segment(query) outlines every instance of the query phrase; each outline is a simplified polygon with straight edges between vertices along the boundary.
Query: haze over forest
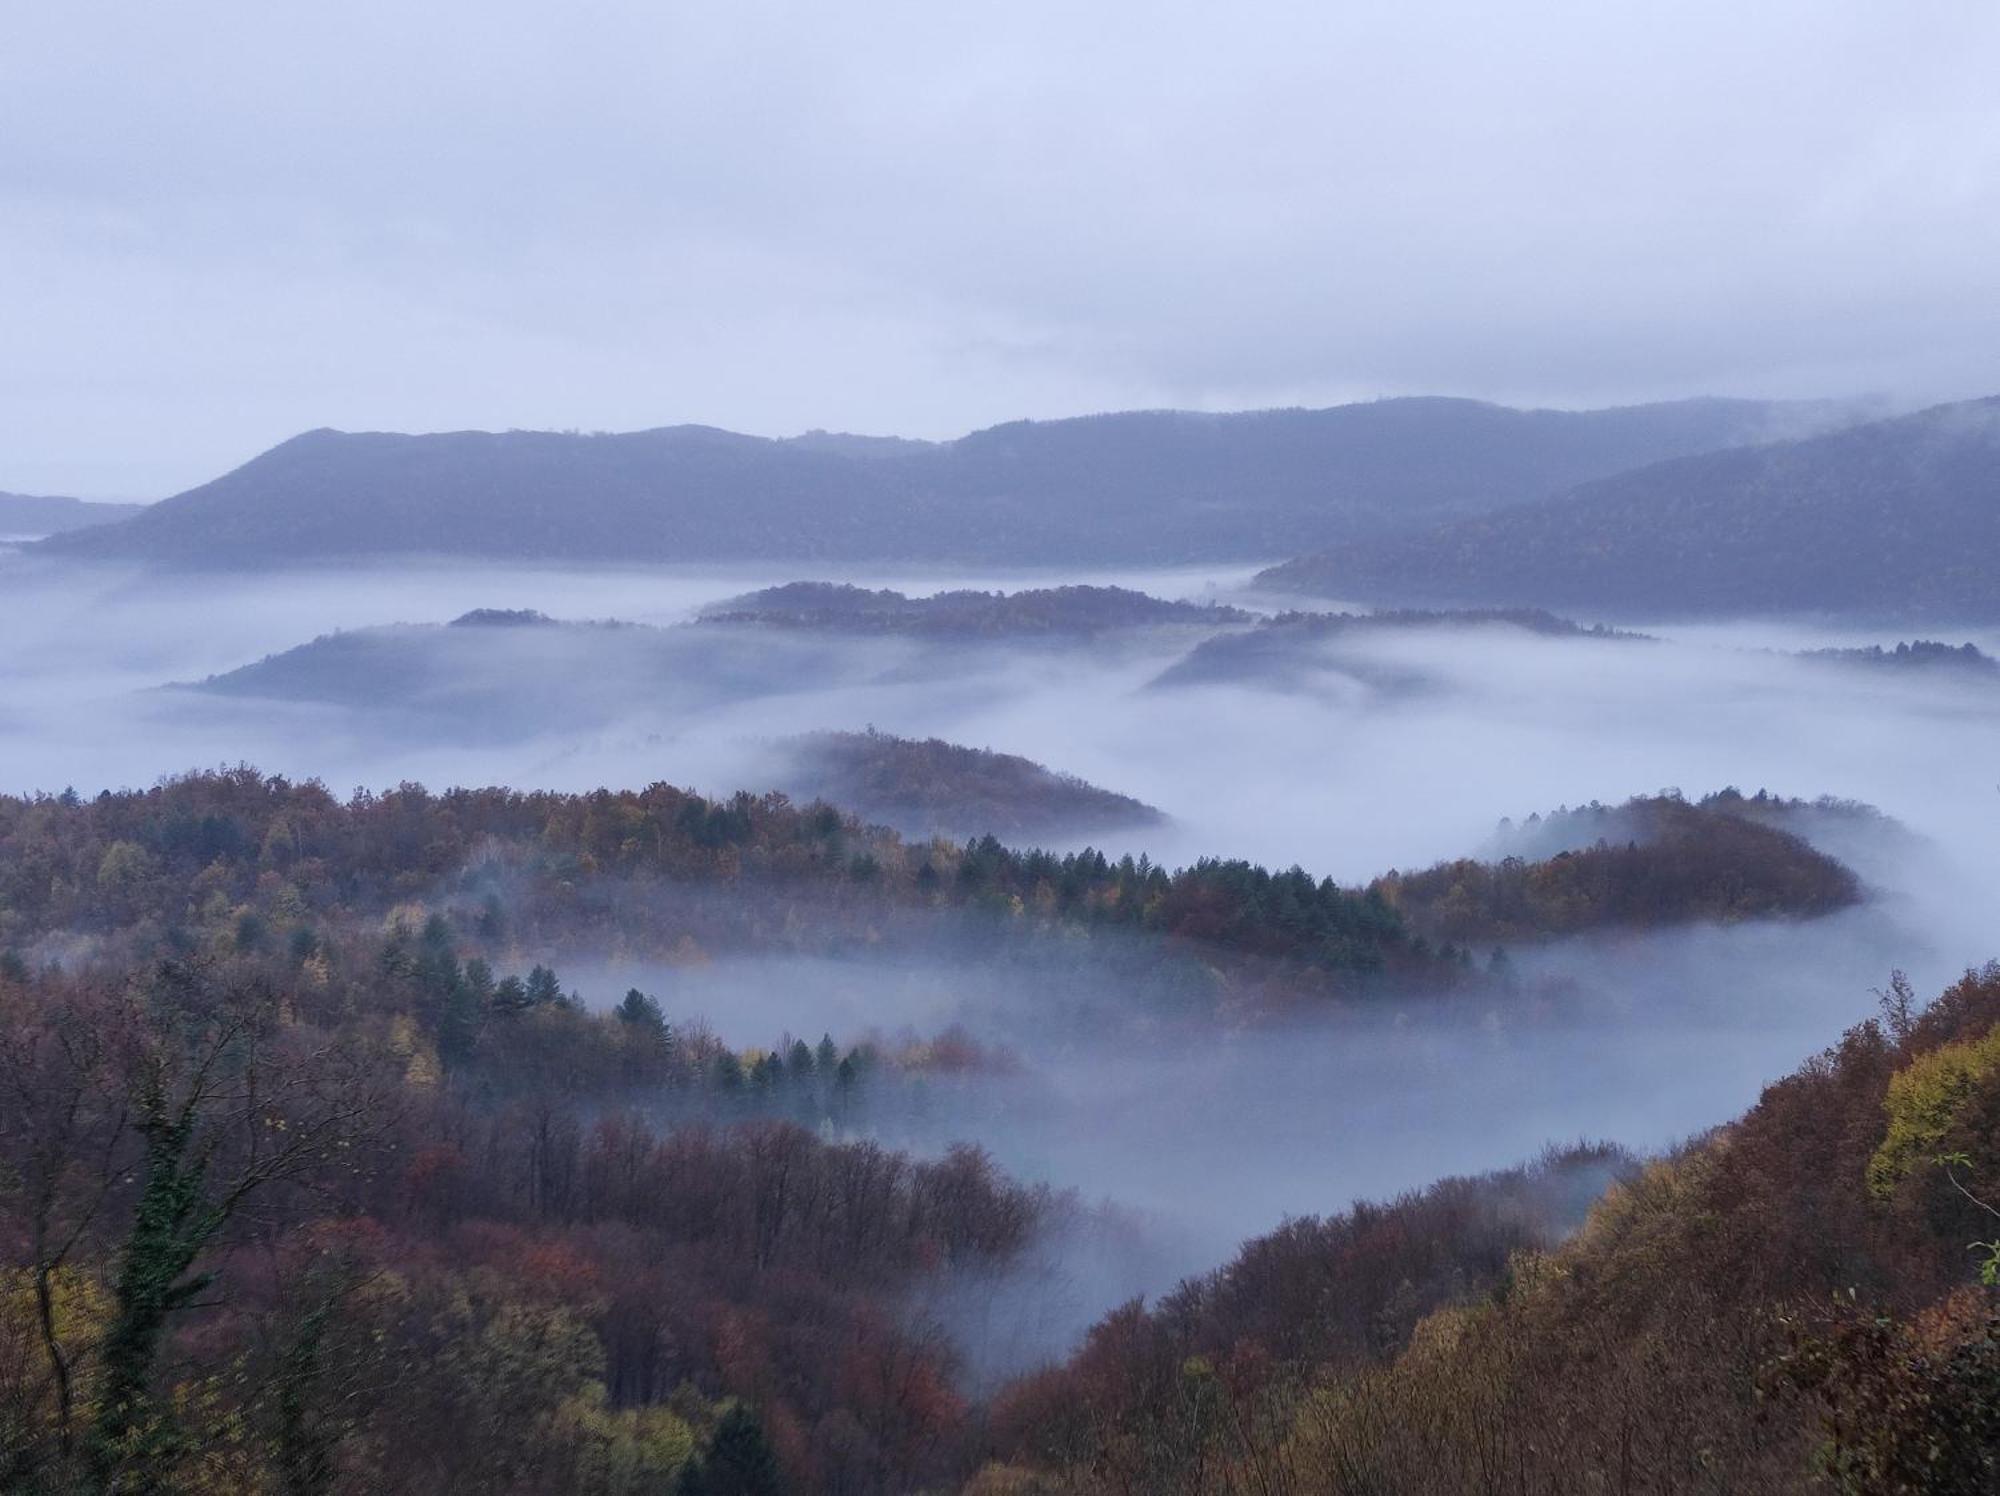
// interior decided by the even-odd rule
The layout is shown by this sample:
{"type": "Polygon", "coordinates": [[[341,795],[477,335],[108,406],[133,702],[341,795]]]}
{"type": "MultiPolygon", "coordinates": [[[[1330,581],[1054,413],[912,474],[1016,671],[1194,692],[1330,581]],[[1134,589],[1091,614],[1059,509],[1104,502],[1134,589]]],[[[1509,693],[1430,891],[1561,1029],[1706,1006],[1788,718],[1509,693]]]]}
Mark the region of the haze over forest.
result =
{"type": "Polygon", "coordinates": [[[0,1490],[644,1496],[1482,1496],[2000,1490],[2000,388],[1994,20],[1945,6],[1682,7],[1668,23],[1583,5],[946,11],[870,2],[849,11],[254,11],[209,0],[168,18],[88,6],[23,18],[0,53],[0,268],[16,291],[0,345],[0,1197],[0,1490]]]}

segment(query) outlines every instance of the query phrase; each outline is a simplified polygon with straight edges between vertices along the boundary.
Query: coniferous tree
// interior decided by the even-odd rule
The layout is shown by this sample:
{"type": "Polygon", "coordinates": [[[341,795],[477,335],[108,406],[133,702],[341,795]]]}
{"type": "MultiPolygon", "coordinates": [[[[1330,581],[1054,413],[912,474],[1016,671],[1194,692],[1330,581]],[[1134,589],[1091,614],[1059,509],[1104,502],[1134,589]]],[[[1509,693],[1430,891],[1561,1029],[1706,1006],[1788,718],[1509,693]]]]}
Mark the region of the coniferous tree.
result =
{"type": "Polygon", "coordinates": [[[619,1020],[636,1028],[664,1034],[667,1026],[663,1012],[657,1000],[637,989],[630,989],[614,1012],[619,1020]]]}
{"type": "Polygon", "coordinates": [[[758,1417],[746,1404],[734,1403],[720,1417],[704,1455],[685,1469],[679,1485],[679,1496],[781,1496],[786,1488],[779,1466],[758,1417]]]}

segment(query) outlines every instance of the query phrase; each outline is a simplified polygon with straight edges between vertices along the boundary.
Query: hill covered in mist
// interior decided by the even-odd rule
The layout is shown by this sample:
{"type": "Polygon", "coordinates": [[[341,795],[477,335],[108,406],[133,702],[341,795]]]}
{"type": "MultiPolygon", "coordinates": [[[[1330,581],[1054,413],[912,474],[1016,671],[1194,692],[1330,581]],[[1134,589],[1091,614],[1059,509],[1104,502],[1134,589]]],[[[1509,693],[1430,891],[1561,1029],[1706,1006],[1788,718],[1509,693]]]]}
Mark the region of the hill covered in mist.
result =
{"type": "Polygon", "coordinates": [[[779,779],[795,798],[824,800],[913,837],[993,835],[1008,838],[1072,838],[1157,824],[1164,819],[1156,809],[1138,800],[1049,769],[1023,757],[929,739],[920,741],[872,731],[810,734],[781,745],[788,755],[779,779]]]}
{"type": "Polygon", "coordinates": [[[962,679],[969,670],[1006,668],[1004,645],[1101,653],[1114,645],[1146,646],[1165,629],[1171,648],[1213,630],[1244,624],[1251,615],[1229,608],[1168,601],[1128,589],[1082,586],[1002,592],[954,591],[923,597],[824,583],[792,583],[721,602],[692,622],[662,626],[611,620],[559,620],[530,609],[479,607],[447,623],[396,623],[335,632],[172,690],[184,698],[189,692],[351,709],[377,722],[391,716],[426,739],[520,738],[629,720],[686,722],[689,715],[732,701],[893,681],[962,679]]]}
{"type": "Polygon", "coordinates": [[[0,536],[50,536],[128,519],[142,512],[146,506],[135,503],[94,502],[68,497],[26,495],[0,492],[0,536]]]}
{"type": "Polygon", "coordinates": [[[1548,640],[1643,642],[1646,636],[1595,625],[1585,626],[1538,609],[1471,609],[1467,610],[1388,610],[1376,613],[1290,611],[1259,620],[1254,628],[1220,634],[1205,640],[1155,679],[1154,686],[1250,685],[1286,690],[1315,683],[1329,671],[1373,686],[1402,690],[1424,684],[1424,675],[1406,663],[1383,661],[1355,648],[1409,634],[1513,632],[1548,640]]]}
{"type": "Polygon", "coordinates": [[[1265,571],[1258,583],[1282,591],[1402,605],[1536,606],[1616,616],[1719,616],[1781,613],[1980,620],[2000,617],[2000,397],[1956,404],[1799,440],[1684,457],[1582,484],[1559,498],[1456,519],[1409,535],[1358,540],[1265,571]]]}
{"type": "Polygon", "coordinates": [[[1250,622],[1252,615],[1234,607],[1165,600],[1128,588],[1078,585],[1004,592],[953,590],[915,598],[893,590],[820,582],[797,582],[765,589],[718,603],[702,611],[703,623],[764,624],[797,629],[857,633],[884,633],[944,637],[1016,637],[1090,635],[1112,630],[1171,625],[1217,626],[1250,622]]]}
{"type": "Polygon", "coordinates": [[[50,553],[185,565],[250,566],[411,553],[469,557],[670,562],[730,560],[937,560],[1015,563],[1257,560],[1540,498],[1578,483],[1667,458],[1702,453],[1849,418],[1842,405],[1700,400],[1583,412],[1521,411],[1464,399],[1423,398],[1223,415],[1146,411],[997,426],[937,445],[818,434],[785,442],[690,425],[604,436],[524,431],[411,435],[313,430],[101,534],[50,541],[50,553]]]}

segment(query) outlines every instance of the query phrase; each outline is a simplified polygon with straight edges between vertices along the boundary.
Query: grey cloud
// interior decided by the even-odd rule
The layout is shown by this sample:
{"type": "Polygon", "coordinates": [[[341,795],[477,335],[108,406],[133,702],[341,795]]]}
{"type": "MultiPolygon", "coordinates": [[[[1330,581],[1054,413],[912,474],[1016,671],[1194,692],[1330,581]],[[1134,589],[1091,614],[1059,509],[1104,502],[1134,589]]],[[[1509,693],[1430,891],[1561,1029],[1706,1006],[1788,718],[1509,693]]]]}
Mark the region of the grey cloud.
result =
{"type": "Polygon", "coordinates": [[[1683,393],[1981,393],[1994,386],[2000,121],[1986,76],[2000,17],[1958,5],[1692,4],[1654,12],[1571,3],[1201,7],[668,6],[358,5],[317,12],[201,0],[164,12],[88,3],[16,14],[0,62],[0,274],[21,291],[0,305],[0,485],[150,495],[196,481],[306,426],[633,426],[694,419],[773,433],[822,424],[942,436],[997,419],[1133,404],[1241,405],[1426,390],[1578,404],[1683,393]]]}

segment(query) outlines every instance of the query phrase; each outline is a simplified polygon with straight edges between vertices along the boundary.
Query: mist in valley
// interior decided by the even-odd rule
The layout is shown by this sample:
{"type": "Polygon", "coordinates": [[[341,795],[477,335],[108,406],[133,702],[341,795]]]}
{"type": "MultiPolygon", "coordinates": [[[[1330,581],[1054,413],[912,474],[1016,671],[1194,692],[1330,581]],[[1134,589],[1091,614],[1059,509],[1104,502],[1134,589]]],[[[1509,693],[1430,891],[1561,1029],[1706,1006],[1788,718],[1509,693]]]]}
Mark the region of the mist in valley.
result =
{"type": "MultiPolygon", "coordinates": [[[[0,615],[0,783],[15,792],[141,787],[176,771],[236,762],[334,788],[501,784],[571,790],[667,781],[714,795],[782,786],[787,738],[863,728],[1015,753],[1159,808],[1167,819],[1115,835],[1044,838],[1178,866],[1204,856],[1241,858],[1352,883],[1451,857],[1507,855],[1501,822],[1674,787],[1694,796],[1726,786],[1865,801],[1892,820],[1827,847],[1861,873],[1869,901],[1831,918],[1575,938],[1508,953],[1523,981],[1561,1001],[1446,1000],[1215,1029],[1159,1021],[1157,1000],[1114,969],[993,969],[943,931],[924,949],[826,956],[718,954],[668,966],[582,950],[548,953],[586,1004],[606,1008],[635,986],[731,1045],[918,1041],[957,1028],[1008,1061],[867,1099],[845,1129],[927,1154],[970,1139],[1015,1174],[1070,1191],[1120,1229],[1080,1231],[1047,1262],[1037,1301],[1065,1306],[984,1366],[1054,1353],[1108,1305],[1226,1261],[1238,1242],[1281,1221],[1528,1159],[1549,1143],[1592,1137],[1657,1150],[1721,1122],[1872,1008],[1893,968],[1928,990],[1990,955],[1990,890],[2000,886],[2000,686],[1959,673],[1832,668],[1795,659],[1796,651],[1895,639],[1804,624],[1652,626],[1644,639],[1543,636],[1503,625],[1372,630],[1304,649],[1280,677],[1183,683],[1161,678],[1205,636],[1251,627],[1130,629],[1079,639],[735,636],[692,622],[704,607],[799,572],[408,566],[184,579],[0,559],[12,605],[0,615]],[[452,618],[482,607],[645,626],[590,635],[551,665],[546,630],[462,630],[441,679],[367,674],[323,700],[200,686],[328,634],[410,625],[425,650],[452,618]]],[[[909,592],[1093,583],[1262,608],[1245,569],[1080,575],[832,574],[832,579],[909,592]]]]}

